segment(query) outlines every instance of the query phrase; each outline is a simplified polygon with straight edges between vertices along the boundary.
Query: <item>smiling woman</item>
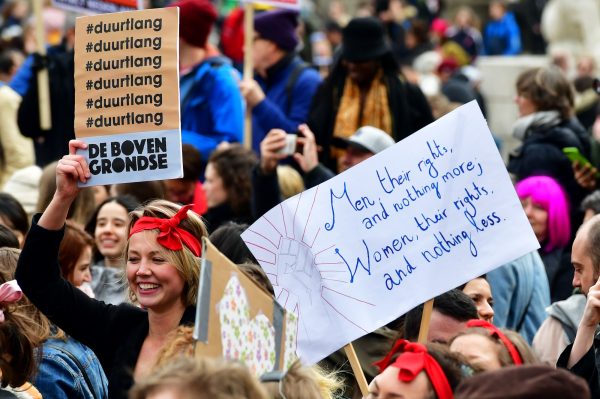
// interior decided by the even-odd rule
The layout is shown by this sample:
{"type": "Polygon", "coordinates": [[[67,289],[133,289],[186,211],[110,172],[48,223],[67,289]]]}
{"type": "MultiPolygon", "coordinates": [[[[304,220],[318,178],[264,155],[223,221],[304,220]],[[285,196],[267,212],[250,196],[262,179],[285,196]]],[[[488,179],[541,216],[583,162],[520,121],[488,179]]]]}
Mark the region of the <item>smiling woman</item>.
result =
{"type": "Polygon", "coordinates": [[[194,305],[198,288],[199,260],[201,253],[200,239],[207,235],[206,228],[198,215],[181,206],[165,201],[153,201],[132,212],[127,250],[127,279],[131,293],[142,306],[141,308],[126,304],[115,306],[90,298],[59,277],[57,257],[68,209],[79,192],[78,181],[87,181],[91,176],[86,162],[82,156],[76,155],[76,149],[85,149],[86,145],[80,141],[74,140],[70,142],[70,153],[59,162],[56,170],[57,190],[50,204],[40,218],[35,218],[20,258],[16,276],[20,286],[31,301],[58,326],[71,336],[87,344],[97,354],[108,377],[110,398],[125,398],[134,380],[145,376],[156,362],[158,354],[172,332],[179,326],[193,323],[195,312],[194,305]]]}

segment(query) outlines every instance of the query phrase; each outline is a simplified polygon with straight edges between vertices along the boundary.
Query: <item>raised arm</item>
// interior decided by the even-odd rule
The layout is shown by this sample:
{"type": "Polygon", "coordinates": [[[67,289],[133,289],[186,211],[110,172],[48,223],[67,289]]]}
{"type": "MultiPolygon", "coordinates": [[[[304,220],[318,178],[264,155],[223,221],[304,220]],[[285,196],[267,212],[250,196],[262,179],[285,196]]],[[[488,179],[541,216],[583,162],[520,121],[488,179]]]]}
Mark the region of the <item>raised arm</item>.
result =
{"type": "Polygon", "coordinates": [[[78,140],[71,140],[69,143],[69,154],[64,156],[58,163],[56,170],[56,190],[53,198],[48,206],[38,221],[38,225],[48,230],[58,230],[62,228],[66,220],[69,209],[79,192],[78,182],[85,183],[91,176],[88,165],[83,156],[76,154],[77,149],[86,149],[88,145],[83,142],[78,140]]]}

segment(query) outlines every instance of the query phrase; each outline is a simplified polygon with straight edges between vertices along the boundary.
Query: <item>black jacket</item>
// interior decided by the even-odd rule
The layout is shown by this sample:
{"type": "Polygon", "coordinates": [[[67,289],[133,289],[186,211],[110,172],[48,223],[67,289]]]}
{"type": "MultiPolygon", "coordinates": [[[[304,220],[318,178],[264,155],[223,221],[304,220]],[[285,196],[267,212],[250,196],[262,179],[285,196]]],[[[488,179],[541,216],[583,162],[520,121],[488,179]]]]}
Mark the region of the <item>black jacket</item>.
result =
{"type": "MultiPolygon", "coordinates": [[[[127,399],[127,393],[133,384],[133,372],[143,343],[149,328],[148,315],[146,311],[128,304],[112,305],[90,298],[61,277],[58,261],[58,250],[65,230],[53,231],[47,230],[37,225],[37,216],[31,228],[20,256],[16,272],[16,278],[20,287],[33,304],[55,324],[62,329],[70,336],[92,349],[98,357],[107,376],[109,384],[109,399],[127,399]]],[[[195,316],[195,307],[187,307],[179,324],[193,324],[195,316]]]]}
{"type": "MultiPolygon", "coordinates": [[[[433,116],[429,105],[424,95],[418,87],[402,80],[393,69],[384,72],[384,78],[388,91],[388,101],[392,117],[392,136],[396,141],[400,141],[433,121],[433,116]]],[[[329,77],[322,83],[313,99],[308,121],[308,125],[315,134],[317,143],[323,148],[320,158],[324,165],[333,170],[338,169],[330,160],[330,146],[335,126],[336,117],[344,89],[346,72],[339,64],[332,71],[329,77]]]]}
{"type": "Polygon", "coordinates": [[[566,147],[577,147],[583,156],[589,159],[590,155],[590,142],[588,134],[576,119],[571,119],[549,128],[532,129],[524,140],[522,145],[515,153],[510,156],[507,168],[509,172],[515,174],[518,180],[537,175],[544,175],[552,177],[558,181],[565,190],[569,198],[572,214],[576,219],[571,221],[574,226],[578,226],[577,221],[580,217],[578,210],[580,203],[587,193],[576,181],[572,169],[571,162],[561,150],[566,147]]]}

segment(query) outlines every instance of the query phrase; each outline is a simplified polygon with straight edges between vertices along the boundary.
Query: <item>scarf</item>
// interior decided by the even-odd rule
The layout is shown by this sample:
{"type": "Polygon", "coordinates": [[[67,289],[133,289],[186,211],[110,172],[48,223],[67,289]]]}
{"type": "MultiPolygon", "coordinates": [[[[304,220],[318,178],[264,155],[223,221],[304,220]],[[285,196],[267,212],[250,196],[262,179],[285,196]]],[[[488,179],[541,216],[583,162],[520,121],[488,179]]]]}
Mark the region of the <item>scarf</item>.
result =
{"type": "Polygon", "coordinates": [[[334,130],[334,137],[348,138],[356,132],[361,127],[367,125],[376,127],[386,132],[391,135],[392,127],[392,119],[388,99],[388,91],[383,78],[383,71],[381,68],[374,79],[362,105],[362,114],[361,109],[360,87],[348,77],[346,78],[343,92],[335,121],[334,130]]]}
{"type": "Polygon", "coordinates": [[[513,126],[513,137],[521,141],[523,141],[528,135],[531,129],[542,127],[550,127],[557,126],[562,120],[558,111],[540,111],[517,119],[513,126]]]}

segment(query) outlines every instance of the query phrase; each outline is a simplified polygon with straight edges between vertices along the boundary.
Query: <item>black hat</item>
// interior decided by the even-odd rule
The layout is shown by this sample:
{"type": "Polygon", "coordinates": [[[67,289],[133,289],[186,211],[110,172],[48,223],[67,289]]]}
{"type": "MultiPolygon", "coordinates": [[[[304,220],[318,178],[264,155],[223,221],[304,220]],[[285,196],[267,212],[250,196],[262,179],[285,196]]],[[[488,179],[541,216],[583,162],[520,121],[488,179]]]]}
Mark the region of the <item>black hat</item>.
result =
{"type": "Polygon", "coordinates": [[[342,58],[349,61],[367,61],[379,59],[384,55],[391,52],[391,48],[387,40],[385,29],[383,25],[377,18],[371,17],[365,17],[361,18],[353,18],[343,30],[342,58]]]}

